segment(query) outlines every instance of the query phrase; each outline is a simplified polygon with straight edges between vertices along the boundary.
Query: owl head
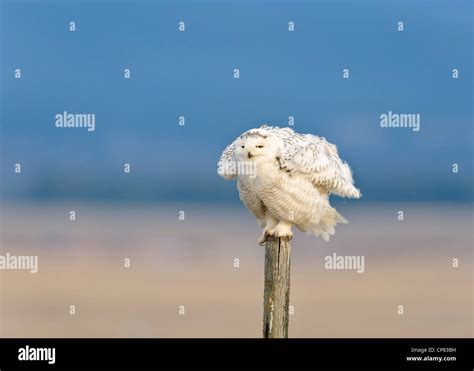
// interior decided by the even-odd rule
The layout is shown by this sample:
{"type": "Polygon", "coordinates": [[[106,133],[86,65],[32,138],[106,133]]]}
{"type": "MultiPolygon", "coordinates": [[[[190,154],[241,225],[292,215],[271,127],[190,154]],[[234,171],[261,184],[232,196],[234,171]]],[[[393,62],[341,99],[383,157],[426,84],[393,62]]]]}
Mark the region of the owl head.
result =
{"type": "Polygon", "coordinates": [[[258,129],[253,129],[241,135],[236,144],[234,154],[236,160],[240,162],[251,161],[258,163],[271,162],[275,161],[279,151],[279,141],[270,131],[263,128],[258,129]]]}

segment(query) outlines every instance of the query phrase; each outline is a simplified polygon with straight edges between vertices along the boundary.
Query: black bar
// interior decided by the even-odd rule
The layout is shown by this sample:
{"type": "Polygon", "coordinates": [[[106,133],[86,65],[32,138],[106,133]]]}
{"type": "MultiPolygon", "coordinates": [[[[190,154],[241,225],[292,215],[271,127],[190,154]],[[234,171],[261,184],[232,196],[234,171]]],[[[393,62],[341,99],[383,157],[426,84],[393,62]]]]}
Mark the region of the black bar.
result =
{"type": "Polygon", "coordinates": [[[45,369],[86,368],[140,369],[147,368],[256,368],[260,369],[271,368],[297,369],[306,368],[337,368],[354,369],[358,368],[393,369],[439,369],[472,370],[474,365],[473,358],[474,348],[472,339],[0,339],[0,370],[39,368],[45,369]],[[20,348],[25,349],[21,353],[25,358],[28,344],[30,354],[36,355],[37,348],[55,348],[55,364],[49,364],[47,360],[19,360],[20,348]],[[455,360],[430,360],[424,357],[455,357],[455,360]],[[421,357],[422,360],[408,361],[406,357],[421,357]],[[419,352],[424,349],[424,353],[419,352]]]}

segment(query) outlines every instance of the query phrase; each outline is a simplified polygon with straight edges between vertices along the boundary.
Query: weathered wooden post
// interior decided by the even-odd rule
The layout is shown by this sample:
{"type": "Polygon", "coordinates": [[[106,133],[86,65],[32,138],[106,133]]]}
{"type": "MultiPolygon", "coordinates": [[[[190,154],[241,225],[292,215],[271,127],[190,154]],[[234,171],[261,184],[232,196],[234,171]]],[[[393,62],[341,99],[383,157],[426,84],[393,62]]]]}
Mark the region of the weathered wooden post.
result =
{"type": "Polygon", "coordinates": [[[263,338],[288,338],[289,313],[290,277],[290,259],[291,245],[287,239],[270,237],[267,241],[265,247],[264,301],[263,334],[263,338]]]}

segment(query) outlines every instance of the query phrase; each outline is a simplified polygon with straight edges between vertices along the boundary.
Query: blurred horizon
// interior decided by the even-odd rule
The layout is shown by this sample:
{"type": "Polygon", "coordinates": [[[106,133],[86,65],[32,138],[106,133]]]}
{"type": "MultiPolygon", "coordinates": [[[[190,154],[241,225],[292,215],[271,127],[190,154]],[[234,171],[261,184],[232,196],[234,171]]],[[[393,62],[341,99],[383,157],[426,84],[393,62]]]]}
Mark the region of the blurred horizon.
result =
{"type": "MultiPolygon", "coordinates": [[[[13,205],[2,208],[2,254],[38,255],[39,272],[0,270],[0,336],[7,337],[261,337],[264,248],[257,245],[260,229],[255,219],[243,206],[227,207],[186,205],[186,220],[180,221],[175,207],[109,205],[74,203],[78,218],[72,222],[67,217],[70,204],[13,205]],[[71,303],[78,309],[75,316],[68,315],[71,303]],[[180,304],[186,307],[186,316],[177,314],[180,304]],[[130,258],[130,268],[123,267],[125,258],[130,258]],[[235,267],[235,258],[239,258],[239,268],[235,267]]],[[[345,206],[337,209],[350,221],[348,225],[339,225],[330,242],[296,231],[291,244],[291,303],[295,311],[290,320],[290,337],[429,337],[468,337],[473,335],[472,288],[472,207],[411,203],[400,205],[345,206]],[[325,257],[334,254],[348,256],[363,256],[366,260],[364,273],[348,270],[329,270],[325,268],[325,257]],[[396,313],[400,303],[406,308],[403,317],[396,313]],[[398,220],[397,211],[404,210],[404,221],[398,220]],[[453,268],[453,256],[459,260],[459,267],[453,268]]]]}

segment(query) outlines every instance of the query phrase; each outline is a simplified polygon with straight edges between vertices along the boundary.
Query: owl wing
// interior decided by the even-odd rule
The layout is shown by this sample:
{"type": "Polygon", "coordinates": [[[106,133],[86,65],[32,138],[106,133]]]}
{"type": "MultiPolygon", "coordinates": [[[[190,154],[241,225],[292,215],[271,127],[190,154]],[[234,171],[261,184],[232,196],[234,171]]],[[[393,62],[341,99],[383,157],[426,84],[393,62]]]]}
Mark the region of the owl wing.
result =
{"type": "Polygon", "coordinates": [[[274,133],[281,138],[282,142],[280,161],[282,169],[288,172],[308,175],[315,185],[329,193],[335,194],[343,197],[360,198],[361,194],[359,189],[355,188],[351,170],[348,164],[340,159],[336,146],[326,141],[326,139],[309,134],[301,134],[295,133],[291,128],[283,128],[274,133]]]}

